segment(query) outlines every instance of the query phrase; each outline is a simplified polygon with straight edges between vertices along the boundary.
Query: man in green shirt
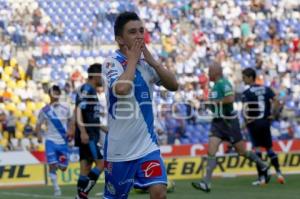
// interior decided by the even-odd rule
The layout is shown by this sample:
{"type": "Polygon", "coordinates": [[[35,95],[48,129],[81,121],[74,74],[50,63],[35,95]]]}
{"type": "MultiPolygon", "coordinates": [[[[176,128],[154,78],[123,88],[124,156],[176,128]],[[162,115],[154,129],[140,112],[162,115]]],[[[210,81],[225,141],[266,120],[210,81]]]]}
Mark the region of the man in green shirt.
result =
{"type": "Polygon", "coordinates": [[[214,85],[210,93],[209,99],[210,101],[210,108],[213,114],[213,119],[211,125],[211,131],[209,137],[208,148],[208,152],[206,172],[205,178],[197,182],[192,182],[192,186],[197,189],[201,190],[205,192],[210,192],[211,186],[211,180],[213,171],[216,166],[216,156],[215,156],[222,141],[226,141],[230,142],[235,149],[237,153],[257,163],[265,175],[266,179],[270,179],[269,171],[269,166],[259,158],[256,154],[251,151],[246,151],[245,147],[245,143],[242,136],[239,123],[238,116],[235,112],[233,107],[234,99],[234,94],[231,83],[225,78],[223,76],[222,68],[218,62],[212,62],[209,68],[209,75],[210,81],[214,82],[214,85]]]}

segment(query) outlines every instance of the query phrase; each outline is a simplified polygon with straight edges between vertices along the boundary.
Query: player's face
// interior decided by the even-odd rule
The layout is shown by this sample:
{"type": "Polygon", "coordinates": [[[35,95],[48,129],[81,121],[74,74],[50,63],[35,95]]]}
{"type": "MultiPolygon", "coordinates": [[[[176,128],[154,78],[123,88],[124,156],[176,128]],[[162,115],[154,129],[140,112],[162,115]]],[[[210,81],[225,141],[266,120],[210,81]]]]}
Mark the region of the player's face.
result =
{"type": "Polygon", "coordinates": [[[129,49],[132,47],[136,40],[144,40],[144,27],[142,21],[138,20],[132,20],[125,24],[122,36],[119,37],[118,42],[121,45],[126,45],[129,49]]]}
{"type": "Polygon", "coordinates": [[[101,74],[98,74],[95,78],[94,76],[96,83],[96,87],[100,87],[102,85],[102,81],[101,74]]]}
{"type": "Polygon", "coordinates": [[[247,85],[251,84],[252,80],[252,78],[250,77],[248,77],[244,75],[242,77],[244,83],[247,85]]]}
{"type": "Polygon", "coordinates": [[[61,94],[57,91],[52,91],[50,94],[50,100],[51,102],[55,102],[59,101],[60,95],[61,94]]]}

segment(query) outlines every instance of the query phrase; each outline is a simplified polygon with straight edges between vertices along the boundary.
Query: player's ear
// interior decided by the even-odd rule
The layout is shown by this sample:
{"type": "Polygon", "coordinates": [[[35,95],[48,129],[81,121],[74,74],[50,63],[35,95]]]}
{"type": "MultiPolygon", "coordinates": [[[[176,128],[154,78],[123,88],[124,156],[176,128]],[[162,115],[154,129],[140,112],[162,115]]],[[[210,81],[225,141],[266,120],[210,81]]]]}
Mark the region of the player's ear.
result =
{"type": "Polygon", "coordinates": [[[116,36],[116,40],[119,45],[121,46],[125,44],[124,41],[124,39],[120,36],[116,36]]]}

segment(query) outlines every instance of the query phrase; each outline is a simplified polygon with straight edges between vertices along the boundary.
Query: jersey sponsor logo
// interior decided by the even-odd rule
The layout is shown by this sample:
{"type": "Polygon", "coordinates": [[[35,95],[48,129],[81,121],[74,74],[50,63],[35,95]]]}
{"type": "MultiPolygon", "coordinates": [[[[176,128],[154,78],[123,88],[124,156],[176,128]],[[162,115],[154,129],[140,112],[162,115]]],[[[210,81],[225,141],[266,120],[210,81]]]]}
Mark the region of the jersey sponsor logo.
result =
{"type": "Polygon", "coordinates": [[[148,161],[143,163],[142,166],[142,170],[144,171],[145,175],[146,178],[157,177],[162,175],[162,172],[160,164],[158,160],[151,160],[153,161],[148,161]]]}
{"type": "Polygon", "coordinates": [[[125,184],[130,183],[130,184],[134,183],[134,179],[132,177],[131,179],[127,179],[124,181],[119,182],[118,184],[121,186],[125,184]]]}

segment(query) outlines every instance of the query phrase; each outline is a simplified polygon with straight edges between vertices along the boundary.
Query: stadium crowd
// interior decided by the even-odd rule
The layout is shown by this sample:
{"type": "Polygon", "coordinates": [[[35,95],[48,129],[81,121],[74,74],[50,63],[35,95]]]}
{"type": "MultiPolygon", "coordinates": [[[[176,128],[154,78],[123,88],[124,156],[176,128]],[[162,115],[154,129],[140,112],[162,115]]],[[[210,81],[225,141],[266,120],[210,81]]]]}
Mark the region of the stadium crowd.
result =
{"type": "MultiPolygon", "coordinates": [[[[47,89],[54,83],[59,85],[64,91],[64,102],[74,103],[75,90],[84,80],[88,66],[94,62],[102,63],[104,57],[114,51],[113,22],[118,13],[125,10],[136,11],[144,21],[146,29],[145,42],[150,45],[152,50],[168,69],[176,73],[180,86],[179,92],[171,93],[158,86],[154,93],[155,112],[157,116],[156,127],[160,144],[207,143],[210,122],[203,116],[208,113],[200,107],[202,102],[208,99],[209,86],[207,75],[207,64],[213,57],[221,62],[225,73],[235,87],[236,97],[236,109],[241,111],[241,94],[244,88],[241,77],[241,70],[246,67],[253,67],[260,73],[256,83],[271,86],[279,96],[283,109],[281,116],[272,122],[272,135],[274,140],[300,138],[300,2],[292,0],[168,0],[163,1],[153,0],[113,1],[101,1],[93,0],[86,2],[82,0],[66,1],[36,0],[24,1],[0,0],[0,141],[0,151],[11,150],[43,150],[42,145],[38,144],[33,132],[39,109],[48,102],[47,89]],[[15,56],[25,52],[31,55],[25,64],[20,65],[15,56]]],[[[103,89],[99,88],[99,94],[103,108],[103,119],[106,115],[103,89]]]]}

